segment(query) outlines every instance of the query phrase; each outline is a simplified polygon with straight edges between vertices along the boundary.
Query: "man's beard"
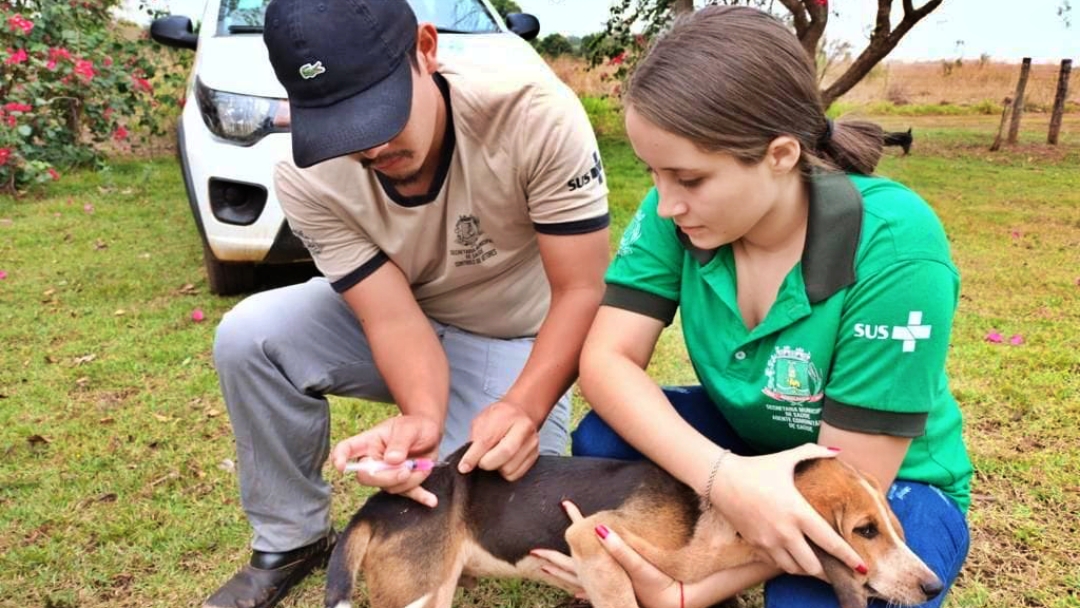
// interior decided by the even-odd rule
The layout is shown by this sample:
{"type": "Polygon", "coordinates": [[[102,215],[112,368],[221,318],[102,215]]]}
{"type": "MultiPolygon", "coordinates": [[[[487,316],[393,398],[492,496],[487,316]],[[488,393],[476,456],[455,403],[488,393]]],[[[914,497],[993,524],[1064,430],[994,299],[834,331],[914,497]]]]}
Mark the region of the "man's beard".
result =
{"type": "MultiPolygon", "coordinates": [[[[383,162],[399,158],[412,159],[414,156],[413,152],[408,150],[394,152],[379,156],[373,159],[361,158],[360,161],[363,168],[370,169],[375,165],[383,162]]],[[[403,176],[393,176],[379,171],[376,167],[375,171],[379,172],[384,178],[389,183],[396,186],[402,186],[412,184],[418,180],[420,172],[419,170],[403,176]]]]}

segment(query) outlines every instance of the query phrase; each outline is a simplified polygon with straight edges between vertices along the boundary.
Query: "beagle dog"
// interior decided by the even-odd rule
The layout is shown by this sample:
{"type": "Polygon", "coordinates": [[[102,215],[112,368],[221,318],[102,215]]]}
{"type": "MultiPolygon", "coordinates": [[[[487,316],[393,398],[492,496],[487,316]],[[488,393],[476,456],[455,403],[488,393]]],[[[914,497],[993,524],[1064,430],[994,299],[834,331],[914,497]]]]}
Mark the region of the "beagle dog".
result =
{"type": "MultiPolygon", "coordinates": [[[[763,560],[753,547],[743,540],[716,509],[706,509],[697,493],[652,463],[578,457],[542,456],[518,482],[508,482],[496,472],[476,470],[464,476],[456,471],[465,446],[432,472],[422,485],[439,497],[438,506],[432,509],[401,496],[380,492],[369,499],[350,521],[334,549],[327,569],[326,608],[349,608],[357,575],[362,571],[371,608],[449,608],[460,577],[525,578],[567,589],[565,583],[541,570],[541,561],[529,553],[534,548],[556,549],[573,556],[581,583],[596,608],[623,608],[636,605],[631,583],[623,570],[601,545],[593,530],[600,522],[617,532],[624,540],[660,569],[683,583],[700,580],[720,570],[763,560]],[[564,499],[574,502],[586,517],[571,525],[560,504],[564,499]]],[[[835,458],[803,461],[795,470],[795,484],[804,497],[864,559],[869,573],[860,575],[822,550],[814,548],[843,608],[865,608],[869,598],[879,598],[897,605],[916,605],[937,596],[944,589],[940,580],[904,543],[903,531],[876,482],[835,458]]]]}

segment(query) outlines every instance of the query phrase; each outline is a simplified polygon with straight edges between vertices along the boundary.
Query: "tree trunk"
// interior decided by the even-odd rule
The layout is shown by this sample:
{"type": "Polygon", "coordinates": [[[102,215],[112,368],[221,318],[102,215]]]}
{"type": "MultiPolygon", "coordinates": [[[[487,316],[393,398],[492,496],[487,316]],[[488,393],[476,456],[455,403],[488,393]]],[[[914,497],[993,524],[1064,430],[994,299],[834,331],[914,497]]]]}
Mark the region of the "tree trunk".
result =
{"type": "Polygon", "coordinates": [[[791,14],[796,33],[808,57],[816,64],[817,52],[827,24],[829,14],[827,3],[823,3],[816,0],[778,0],[791,14]]]}
{"type": "MultiPolygon", "coordinates": [[[[878,0],[878,8],[876,22],[868,45],[847,70],[822,92],[823,103],[827,108],[834,101],[852,88],[875,66],[892,51],[913,26],[939,6],[943,0],[929,0],[921,7],[917,9],[913,5],[914,0],[901,0],[904,11],[903,17],[893,30],[890,19],[893,0],[878,0]]],[[[786,6],[795,0],[781,0],[786,6]]]]}
{"type": "Polygon", "coordinates": [[[673,0],[672,3],[673,11],[676,16],[693,11],[694,7],[693,0],[673,0]]]}

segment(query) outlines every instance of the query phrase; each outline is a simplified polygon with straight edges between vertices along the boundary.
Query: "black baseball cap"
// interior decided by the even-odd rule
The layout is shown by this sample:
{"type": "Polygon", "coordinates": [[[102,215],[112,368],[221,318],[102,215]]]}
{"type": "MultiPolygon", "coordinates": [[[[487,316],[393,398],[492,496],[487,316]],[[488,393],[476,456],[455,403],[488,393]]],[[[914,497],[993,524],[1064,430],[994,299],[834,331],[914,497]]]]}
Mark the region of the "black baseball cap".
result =
{"type": "Polygon", "coordinates": [[[411,53],[415,52],[418,26],[415,14],[405,0],[274,0],[267,6],[263,36],[276,77],[286,89],[290,104],[293,158],[298,167],[307,167],[332,158],[375,147],[392,139],[404,129],[410,115],[412,95],[411,53]]]}

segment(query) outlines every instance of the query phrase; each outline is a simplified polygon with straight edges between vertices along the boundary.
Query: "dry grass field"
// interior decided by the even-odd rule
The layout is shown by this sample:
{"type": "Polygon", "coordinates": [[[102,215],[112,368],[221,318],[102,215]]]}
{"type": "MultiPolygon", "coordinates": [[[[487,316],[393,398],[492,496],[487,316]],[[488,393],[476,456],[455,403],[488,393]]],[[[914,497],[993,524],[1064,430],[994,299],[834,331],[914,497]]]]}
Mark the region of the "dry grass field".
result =
{"type": "MultiPolygon", "coordinates": [[[[901,113],[905,106],[957,106],[978,113],[999,113],[1003,98],[1014,95],[1020,72],[1020,64],[971,60],[962,62],[928,62],[910,63],[886,62],[876,67],[855,87],[839,100],[846,108],[890,104],[901,113]]],[[[591,69],[584,60],[564,56],[548,60],[554,71],[581,96],[618,96],[618,87],[613,66],[601,66],[591,69]]],[[[1029,112],[1051,112],[1056,91],[1060,65],[1036,62],[1032,67],[1025,93],[1025,110],[1029,112]]],[[[1073,112],[1080,111],[1080,65],[1071,72],[1067,109],[1073,112]]],[[[844,66],[836,66],[826,72],[825,83],[841,75],[844,66]]]]}

